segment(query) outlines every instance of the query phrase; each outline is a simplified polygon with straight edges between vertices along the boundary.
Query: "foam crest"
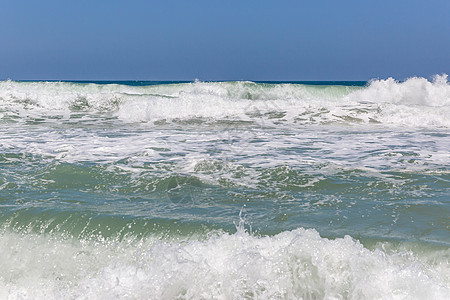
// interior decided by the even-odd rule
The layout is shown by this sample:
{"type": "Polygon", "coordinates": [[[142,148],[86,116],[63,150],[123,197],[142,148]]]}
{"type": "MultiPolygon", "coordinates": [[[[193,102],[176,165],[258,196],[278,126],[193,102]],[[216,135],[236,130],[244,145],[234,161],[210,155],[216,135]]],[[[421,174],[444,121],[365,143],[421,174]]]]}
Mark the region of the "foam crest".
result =
{"type": "Polygon", "coordinates": [[[450,86],[447,81],[447,75],[435,76],[433,82],[422,78],[411,78],[404,82],[398,82],[391,78],[384,80],[373,80],[367,87],[329,86],[313,86],[298,84],[258,84],[250,82],[222,82],[214,83],[196,82],[179,86],[180,90],[177,95],[173,94],[171,100],[162,97],[142,98],[124,103],[117,112],[117,116],[124,121],[141,122],[151,122],[181,120],[240,120],[249,121],[259,125],[276,125],[296,123],[300,125],[315,124],[378,124],[414,127],[450,127],[450,86]]]}
{"type": "Polygon", "coordinates": [[[447,80],[448,76],[445,74],[443,75],[436,75],[432,81],[428,81],[427,79],[415,77],[409,79],[404,82],[399,82],[392,78],[389,78],[385,80],[372,80],[367,88],[362,90],[356,91],[349,95],[349,99],[356,99],[360,101],[368,101],[377,103],[392,104],[396,104],[408,106],[413,105],[417,106],[440,107],[446,107],[450,106],[450,85],[447,80]]]}
{"type": "Polygon", "coordinates": [[[6,271],[0,277],[0,297],[5,298],[25,298],[32,297],[36,299],[76,298],[81,296],[91,299],[118,299],[130,297],[134,299],[213,298],[255,298],[262,299],[285,298],[320,299],[354,298],[363,299],[444,299],[449,292],[450,271],[448,267],[449,250],[437,250],[419,256],[408,250],[393,251],[385,250],[386,246],[370,250],[349,236],[333,240],[323,238],[314,230],[298,229],[273,236],[260,237],[254,236],[239,228],[236,234],[217,234],[205,239],[163,240],[152,238],[138,242],[126,241],[110,241],[99,238],[88,241],[62,240],[51,236],[20,235],[12,233],[4,233],[0,235],[2,255],[0,262],[1,269],[6,271]]]}
{"type": "Polygon", "coordinates": [[[365,101],[376,104],[378,110],[373,119],[383,124],[390,124],[406,126],[430,127],[450,127],[450,86],[447,79],[447,75],[434,76],[433,82],[422,78],[413,77],[403,82],[398,82],[391,78],[384,80],[373,80],[368,87],[359,91],[355,91],[347,96],[348,100],[353,101],[365,101]]]}
{"type": "Polygon", "coordinates": [[[80,84],[64,82],[23,82],[5,81],[0,83],[0,98],[2,106],[9,105],[12,109],[17,108],[21,108],[29,110],[40,109],[53,111],[62,110],[76,110],[92,108],[98,110],[107,110],[113,109],[121,97],[122,92],[120,86],[113,86],[105,87],[93,84],[80,84]]]}
{"type": "Polygon", "coordinates": [[[13,116],[17,118],[44,117],[54,114],[68,114],[81,111],[103,114],[111,114],[125,122],[142,122],[150,124],[165,122],[193,121],[195,123],[207,121],[212,122],[227,120],[235,120],[267,125],[296,124],[302,125],[315,124],[377,124],[419,127],[450,127],[450,87],[446,75],[437,75],[432,81],[415,77],[400,83],[392,78],[384,80],[372,80],[367,87],[341,86],[329,86],[297,84],[272,84],[248,82],[199,82],[138,86],[131,86],[116,84],[87,84],[63,82],[24,82],[4,81],[0,83],[0,111],[2,118],[13,116]]]}

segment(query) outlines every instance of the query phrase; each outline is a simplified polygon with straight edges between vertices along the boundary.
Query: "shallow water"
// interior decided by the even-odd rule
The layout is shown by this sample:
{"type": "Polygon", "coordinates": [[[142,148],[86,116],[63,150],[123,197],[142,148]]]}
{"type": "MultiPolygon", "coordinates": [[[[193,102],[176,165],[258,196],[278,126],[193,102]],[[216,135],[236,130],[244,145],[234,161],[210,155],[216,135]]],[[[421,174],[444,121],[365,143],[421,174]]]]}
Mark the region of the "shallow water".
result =
{"type": "Polygon", "coordinates": [[[346,83],[273,83],[229,82],[139,83],[0,82],[0,271],[0,297],[5,298],[125,298],[297,298],[442,299],[450,294],[450,221],[450,130],[450,87],[444,74],[430,81],[419,77],[398,83],[392,79],[371,81],[365,85],[346,83]]]}

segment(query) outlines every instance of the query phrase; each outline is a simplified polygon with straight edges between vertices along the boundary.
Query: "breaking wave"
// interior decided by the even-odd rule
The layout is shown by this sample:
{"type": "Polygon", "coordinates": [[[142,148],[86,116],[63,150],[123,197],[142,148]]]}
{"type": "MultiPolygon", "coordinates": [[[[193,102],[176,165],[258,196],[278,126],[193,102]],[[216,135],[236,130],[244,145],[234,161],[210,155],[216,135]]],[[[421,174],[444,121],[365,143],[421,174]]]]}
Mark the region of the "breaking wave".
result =
{"type": "Polygon", "coordinates": [[[57,115],[63,118],[70,118],[71,114],[85,112],[108,115],[126,122],[141,122],[153,124],[193,121],[199,122],[242,121],[268,125],[293,124],[378,124],[420,127],[428,126],[437,127],[450,127],[450,86],[446,75],[437,75],[430,81],[424,78],[413,77],[401,83],[391,78],[383,80],[372,80],[364,87],[336,85],[311,85],[287,83],[221,82],[199,82],[137,86],[114,84],[75,83],[69,82],[26,82],[6,81],[0,82],[0,119],[7,120],[25,118],[46,118],[57,115]]]}
{"type": "Polygon", "coordinates": [[[277,235],[259,237],[247,232],[240,223],[235,234],[221,233],[212,233],[206,238],[181,238],[163,239],[150,237],[139,241],[130,239],[118,240],[105,239],[100,236],[81,241],[58,238],[54,236],[4,232],[0,235],[1,267],[4,271],[0,277],[0,297],[5,298],[29,298],[40,299],[57,298],[74,299],[79,297],[93,299],[118,299],[130,297],[137,299],[187,299],[220,298],[239,299],[246,298],[269,299],[279,298],[324,299],[405,299],[444,299],[449,293],[449,270],[446,263],[450,254],[447,249],[413,253],[402,246],[386,243],[378,244],[371,250],[349,236],[332,240],[321,237],[315,230],[300,229],[283,232],[277,235]]]}

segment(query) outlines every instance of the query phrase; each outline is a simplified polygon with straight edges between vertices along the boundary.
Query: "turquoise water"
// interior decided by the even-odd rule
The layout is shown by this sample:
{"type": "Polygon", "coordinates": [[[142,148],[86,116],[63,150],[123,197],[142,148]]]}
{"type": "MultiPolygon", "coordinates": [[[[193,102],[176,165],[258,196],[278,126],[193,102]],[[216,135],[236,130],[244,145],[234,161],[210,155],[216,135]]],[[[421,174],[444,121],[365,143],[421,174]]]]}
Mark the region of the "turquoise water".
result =
{"type": "Polygon", "coordinates": [[[432,80],[413,78],[401,83],[391,79],[366,82],[63,82],[0,82],[0,271],[0,298],[70,298],[194,299],[353,298],[443,299],[450,294],[450,183],[450,86],[444,74],[432,80]]]}

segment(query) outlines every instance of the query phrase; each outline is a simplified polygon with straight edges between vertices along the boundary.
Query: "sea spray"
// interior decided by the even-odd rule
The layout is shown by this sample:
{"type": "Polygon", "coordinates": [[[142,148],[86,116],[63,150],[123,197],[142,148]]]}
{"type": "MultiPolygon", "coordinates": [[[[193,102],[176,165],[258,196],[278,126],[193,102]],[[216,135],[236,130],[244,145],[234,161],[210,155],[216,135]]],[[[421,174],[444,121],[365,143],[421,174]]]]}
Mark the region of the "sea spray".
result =
{"type": "Polygon", "coordinates": [[[105,85],[63,82],[26,82],[4,81],[0,83],[1,112],[4,118],[9,115],[17,113],[24,117],[51,119],[60,115],[68,118],[80,110],[92,113],[101,112],[108,112],[126,122],[144,122],[153,123],[186,121],[197,122],[215,122],[223,120],[237,120],[255,122],[255,117],[252,112],[258,111],[258,121],[262,115],[267,123],[279,126],[283,124],[364,123],[378,123],[387,125],[449,127],[450,123],[447,117],[450,113],[450,86],[447,80],[447,75],[440,75],[429,81],[423,78],[411,78],[403,82],[398,82],[391,78],[384,80],[372,80],[366,87],[337,85],[333,86],[297,84],[278,84],[243,82],[200,82],[142,86],[133,86],[114,84],[105,85]]]}
{"type": "Polygon", "coordinates": [[[445,74],[430,80],[415,77],[402,82],[391,79],[357,83],[160,82],[0,82],[0,298],[69,299],[171,299],[248,298],[253,299],[296,298],[443,299],[448,295],[450,286],[449,251],[450,179],[449,84],[445,74]]]}
{"type": "Polygon", "coordinates": [[[417,254],[403,250],[383,250],[389,247],[389,243],[383,243],[381,247],[370,250],[349,236],[331,240],[322,237],[314,230],[298,229],[284,232],[274,236],[254,236],[239,227],[235,234],[216,233],[206,238],[173,238],[165,239],[150,237],[140,241],[126,240],[119,241],[107,239],[71,240],[52,235],[43,235],[2,232],[0,247],[2,255],[0,262],[3,271],[0,280],[0,295],[4,298],[12,297],[42,299],[50,297],[72,299],[82,297],[93,299],[118,299],[131,296],[136,299],[209,298],[256,298],[260,299],[293,298],[313,299],[322,298],[375,298],[444,299],[449,292],[448,249],[424,254],[417,254]]]}

